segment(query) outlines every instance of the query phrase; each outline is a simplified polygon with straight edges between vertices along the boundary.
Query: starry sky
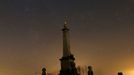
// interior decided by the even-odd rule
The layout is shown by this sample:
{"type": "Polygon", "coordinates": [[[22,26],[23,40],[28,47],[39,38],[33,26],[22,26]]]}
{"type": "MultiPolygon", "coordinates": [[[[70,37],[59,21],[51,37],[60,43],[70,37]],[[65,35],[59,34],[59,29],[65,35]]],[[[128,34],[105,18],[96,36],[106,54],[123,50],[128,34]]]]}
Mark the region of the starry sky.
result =
{"type": "Polygon", "coordinates": [[[134,58],[133,60],[134,54],[134,0],[0,0],[0,67],[0,75],[34,75],[41,74],[41,68],[46,67],[48,73],[52,73],[57,72],[60,68],[60,62],[59,60],[62,56],[62,33],[61,29],[63,28],[64,20],[64,16],[69,16],[70,37],[71,43],[71,51],[74,55],[76,57],[76,61],[75,61],[77,65],[85,66],[92,65],[95,73],[95,75],[116,75],[118,71],[123,71],[125,75],[134,75],[134,58]]]}

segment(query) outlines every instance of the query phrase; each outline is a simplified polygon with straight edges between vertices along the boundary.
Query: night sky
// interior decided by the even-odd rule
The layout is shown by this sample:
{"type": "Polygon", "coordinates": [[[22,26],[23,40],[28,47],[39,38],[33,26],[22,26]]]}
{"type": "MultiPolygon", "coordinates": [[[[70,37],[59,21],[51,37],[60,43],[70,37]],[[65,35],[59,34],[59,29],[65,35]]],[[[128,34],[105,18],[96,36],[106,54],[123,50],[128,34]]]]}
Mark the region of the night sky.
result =
{"type": "Polygon", "coordinates": [[[71,50],[75,57],[76,57],[76,61],[75,61],[77,65],[85,66],[92,65],[95,73],[95,75],[116,75],[118,71],[123,71],[125,75],[134,75],[134,0],[0,0],[0,75],[36,75],[41,73],[42,67],[46,67],[48,73],[55,72],[59,71],[60,67],[60,62],[59,60],[62,56],[62,33],[61,29],[63,28],[64,20],[64,16],[69,16],[70,37],[71,43],[71,50]]]}

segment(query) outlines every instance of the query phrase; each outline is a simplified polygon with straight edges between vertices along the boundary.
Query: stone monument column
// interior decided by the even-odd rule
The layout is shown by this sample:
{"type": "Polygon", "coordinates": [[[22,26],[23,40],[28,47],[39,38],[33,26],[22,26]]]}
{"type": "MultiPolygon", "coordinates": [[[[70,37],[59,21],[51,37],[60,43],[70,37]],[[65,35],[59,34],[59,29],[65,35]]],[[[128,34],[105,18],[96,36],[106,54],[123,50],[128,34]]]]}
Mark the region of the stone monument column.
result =
{"type": "Polygon", "coordinates": [[[63,55],[61,59],[60,58],[61,63],[61,67],[60,74],[58,75],[78,75],[77,70],[75,66],[75,62],[74,61],[75,59],[73,54],[71,53],[70,48],[70,43],[69,34],[69,30],[70,30],[68,26],[68,20],[66,16],[64,23],[64,26],[62,30],[63,34],[63,55]]]}

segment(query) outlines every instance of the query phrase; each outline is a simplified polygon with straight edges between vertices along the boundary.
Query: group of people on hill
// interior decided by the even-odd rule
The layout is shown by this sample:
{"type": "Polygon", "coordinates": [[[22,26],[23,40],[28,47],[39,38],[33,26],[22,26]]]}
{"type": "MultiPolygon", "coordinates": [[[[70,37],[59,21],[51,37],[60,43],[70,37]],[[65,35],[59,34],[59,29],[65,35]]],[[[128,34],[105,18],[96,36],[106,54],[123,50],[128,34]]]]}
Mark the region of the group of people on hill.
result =
{"type": "MultiPolygon", "coordinates": [[[[94,75],[93,72],[92,67],[90,66],[88,66],[88,75],[94,75]]],[[[46,72],[46,68],[43,68],[42,71],[42,75],[47,75],[46,72]]],[[[118,75],[123,75],[123,73],[122,72],[118,72],[118,75]]]]}
{"type": "MultiPolygon", "coordinates": [[[[91,66],[88,66],[88,75],[93,75],[93,71],[91,66]]],[[[46,72],[46,68],[43,68],[42,71],[42,75],[47,75],[46,72]]]]}

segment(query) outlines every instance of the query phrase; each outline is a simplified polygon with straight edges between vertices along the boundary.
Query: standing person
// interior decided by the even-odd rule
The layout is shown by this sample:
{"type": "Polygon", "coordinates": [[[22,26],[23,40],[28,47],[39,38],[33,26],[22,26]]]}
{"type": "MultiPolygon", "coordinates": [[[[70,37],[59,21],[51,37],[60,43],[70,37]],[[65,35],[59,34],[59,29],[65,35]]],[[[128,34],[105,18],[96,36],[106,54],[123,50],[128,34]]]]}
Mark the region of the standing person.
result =
{"type": "Polygon", "coordinates": [[[118,75],[123,75],[123,73],[122,72],[118,72],[118,75]]]}
{"type": "Polygon", "coordinates": [[[46,68],[42,68],[42,75],[46,75],[46,68]]]}
{"type": "Polygon", "coordinates": [[[88,75],[93,75],[93,73],[92,66],[88,66],[88,75]]]}

